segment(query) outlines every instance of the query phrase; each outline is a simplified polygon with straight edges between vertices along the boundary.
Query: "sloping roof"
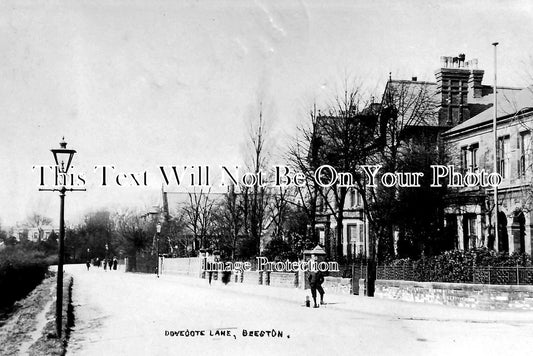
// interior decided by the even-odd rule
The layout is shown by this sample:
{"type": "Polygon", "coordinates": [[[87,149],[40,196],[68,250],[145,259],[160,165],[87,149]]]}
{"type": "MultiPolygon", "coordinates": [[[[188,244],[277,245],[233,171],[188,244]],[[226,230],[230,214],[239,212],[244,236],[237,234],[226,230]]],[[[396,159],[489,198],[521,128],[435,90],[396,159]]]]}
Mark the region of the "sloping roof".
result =
{"type": "Polygon", "coordinates": [[[398,118],[402,121],[400,126],[438,126],[438,117],[436,109],[439,102],[440,98],[437,94],[437,84],[432,82],[405,80],[390,80],[387,84],[382,101],[386,107],[392,101],[398,112],[398,118]]]}
{"type": "MultiPolygon", "coordinates": [[[[529,108],[533,108],[533,87],[519,89],[515,88],[498,88],[497,92],[498,100],[497,117],[501,118],[509,116],[529,108]]],[[[479,114],[445,132],[444,135],[448,135],[492,121],[494,113],[494,108],[491,106],[479,114]]],[[[476,103],[481,104],[486,103],[487,105],[491,105],[493,100],[493,95],[492,93],[477,100],[476,103]]]]}
{"type": "Polygon", "coordinates": [[[306,250],[302,253],[307,254],[322,255],[326,255],[326,253],[323,248],[319,245],[316,246],[316,247],[311,250],[306,250]]]}

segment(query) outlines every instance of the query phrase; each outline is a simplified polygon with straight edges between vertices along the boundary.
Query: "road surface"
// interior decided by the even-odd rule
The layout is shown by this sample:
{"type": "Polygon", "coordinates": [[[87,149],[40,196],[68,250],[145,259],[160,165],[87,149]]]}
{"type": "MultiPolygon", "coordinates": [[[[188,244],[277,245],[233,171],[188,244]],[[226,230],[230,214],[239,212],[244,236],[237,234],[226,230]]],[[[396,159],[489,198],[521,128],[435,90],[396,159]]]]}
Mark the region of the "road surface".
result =
{"type": "Polygon", "coordinates": [[[138,274],[92,268],[88,272],[84,266],[68,265],[65,271],[74,276],[73,299],[76,320],[68,347],[67,355],[327,355],[500,355],[512,353],[527,354],[533,352],[533,312],[491,312],[381,300],[363,297],[326,295],[327,305],[317,309],[302,307],[307,291],[258,286],[234,285],[208,285],[205,280],[184,277],[138,274]]]}

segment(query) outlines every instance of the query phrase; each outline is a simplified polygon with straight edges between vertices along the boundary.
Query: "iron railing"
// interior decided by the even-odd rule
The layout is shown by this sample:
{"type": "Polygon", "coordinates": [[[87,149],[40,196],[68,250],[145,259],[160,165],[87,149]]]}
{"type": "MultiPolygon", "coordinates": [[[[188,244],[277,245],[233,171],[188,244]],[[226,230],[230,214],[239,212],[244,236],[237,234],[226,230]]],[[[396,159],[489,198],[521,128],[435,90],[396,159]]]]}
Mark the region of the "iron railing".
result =
{"type": "Polygon", "coordinates": [[[475,266],[459,266],[453,269],[447,271],[433,270],[426,270],[409,265],[397,266],[382,266],[377,266],[377,279],[386,280],[399,280],[425,282],[471,283],[476,284],[517,285],[533,285],[533,267],[522,267],[518,266],[506,267],[497,267],[485,266],[481,267],[475,266]]]}

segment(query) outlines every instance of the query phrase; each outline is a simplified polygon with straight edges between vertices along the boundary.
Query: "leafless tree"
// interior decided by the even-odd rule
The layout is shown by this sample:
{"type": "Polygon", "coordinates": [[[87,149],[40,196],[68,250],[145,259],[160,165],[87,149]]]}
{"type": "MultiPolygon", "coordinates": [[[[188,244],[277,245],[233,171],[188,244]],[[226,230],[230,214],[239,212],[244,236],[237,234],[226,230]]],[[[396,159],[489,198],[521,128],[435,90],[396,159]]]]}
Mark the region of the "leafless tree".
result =
{"type": "Polygon", "coordinates": [[[122,212],[118,212],[114,214],[113,218],[115,225],[117,247],[120,249],[124,249],[129,258],[129,265],[131,270],[136,270],[136,257],[137,253],[152,247],[154,239],[153,238],[155,229],[154,222],[147,219],[137,212],[129,210],[122,212]]]}
{"type": "MultiPolygon", "coordinates": [[[[250,188],[243,188],[242,193],[245,223],[245,229],[248,230],[251,237],[255,243],[256,250],[256,254],[259,255],[261,250],[261,242],[266,216],[266,212],[269,196],[266,188],[258,182],[250,188]]],[[[259,112],[257,119],[251,121],[249,132],[249,154],[248,165],[250,172],[253,172],[257,177],[259,173],[266,170],[269,156],[267,148],[268,140],[268,129],[263,114],[262,102],[260,103],[259,112]]]]}
{"type": "Polygon", "coordinates": [[[188,201],[185,206],[183,206],[182,210],[185,216],[184,222],[186,226],[193,235],[195,239],[200,239],[200,248],[207,248],[209,245],[206,240],[208,236],[209,229],[212,223],[212,211],[214,200],[210,196],[210,188],[206,193],[202,188],[198,192],[195,188],[193,191],[188,193],[188,201]]]}
{"type": "Polygon", "coordinates": [[[52,223],[52,219],[37,213],[31,213],[25,220],[23,224],[24,227],[33,228],[39,228],[45,225],[49,225],[52,223]]]}
{"type": "Polygon", "coordinates": [[[296,187],[299,204],[307,218],[309,229],[309,239],[315,243],[318,243],[316,229],[317,201],[319,194],[320,188],[314,176],[315,172],[320,165],[318,151],[321,144],[321,138],[318,131],[318,123],[317,119],[318,115],[315,104],[309,114],[309,121],[298,127],[297,135],[294,140],[293,144],[290,145],[287,155],[288,165],[295,171],[303,174],[305,179],[305,185],[296,187]]]}
{"type": "MultiPolygon", "coordinates": [[[[349,183],[357,186],[364,194],[365,188],[364,178],[360,170],[361,165],[367,164],[375,147],[375,130],[376,118],[373,112],[366,110],[370,106],[363,99],[359,87],[353,84],[349,85],[346,80],[344,94],[336,96],[328,109],[328,114],[317,117],[318,132],[321,138],[321,145],[318,149],[319,162],[332,166],[337,172],[353,172],[354,182],[349,183]]],[[[339,259],[342,255],[343,245],[343,226],[345,211],[345,202],[348,191],[347,185],[334,180],[330,187],[319,189],[320,196],[336,222],[334,245],[334,256],[339,259]]],[[[333,179],[326,170],[326,180],[333,179]]]]}

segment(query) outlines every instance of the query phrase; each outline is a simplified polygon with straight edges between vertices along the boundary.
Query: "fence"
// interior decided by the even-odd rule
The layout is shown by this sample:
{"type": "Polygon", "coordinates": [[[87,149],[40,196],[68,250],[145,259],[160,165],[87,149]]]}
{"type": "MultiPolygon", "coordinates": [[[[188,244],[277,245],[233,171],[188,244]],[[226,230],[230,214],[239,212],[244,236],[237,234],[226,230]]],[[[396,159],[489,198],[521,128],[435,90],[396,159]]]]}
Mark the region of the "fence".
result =
{"type": "Polygon", "coordinates": [[[339,265],[339,272],[329,271],[326,276],[332,277],[351,278],[352,288],[352,294],[359,294],[359,279],[366,279],[368,271],[366,264],[348,264],[344,265],[339,265]]]}
{"type": "Polygon", "coordinates": [[[402,266],[377,266],[377,280],[399,280],[421,282],[437,282],[460,283],[486,284],[503,285],[533,285],[533,267],[490,267],[459,266],[445,273],[437,270],[422,270],[411,265],[406,265],[402,266]]]}

